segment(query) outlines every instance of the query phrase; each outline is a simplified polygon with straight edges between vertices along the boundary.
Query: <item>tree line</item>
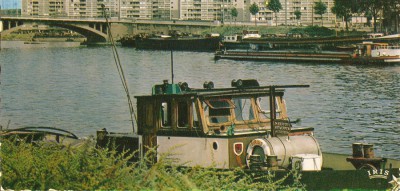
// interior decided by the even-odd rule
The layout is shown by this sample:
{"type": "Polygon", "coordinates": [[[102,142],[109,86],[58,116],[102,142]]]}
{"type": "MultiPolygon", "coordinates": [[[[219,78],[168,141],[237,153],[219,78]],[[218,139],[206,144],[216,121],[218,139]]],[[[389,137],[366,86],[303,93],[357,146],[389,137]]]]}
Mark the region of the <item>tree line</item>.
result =
{"type": "Polygon", "coordinates": [[[400,0],[384,0],[386,1],[378,0],[354,0],[350,1],[346,0],[334,0],[334,5],[332,8],[332,12],[336,14],[338,17],[342,17],[346,24],[346,30],[348,30],[348,23],[354,15],[366,16],[369,26],[373,19],[374,27],[374,32],[376,32],[379,23],[377,22],[378,18],[383,19],[381,23],[381,27],[389,27],[393,24],[392,21],[395,20],[394,26],[396,26],[395,31],[398,32],[398,16],[400,13],[400,0]]]}
{"type": "MultiPolygon", "coordinates": [[[[334,0],[334,5],[331,10],[338,18],[342,18],[345,23],[346,31],[348,31],[348,24],[353,16],[363,16],[367,18],[367,24],[370,25],[372,19],[374,22],[374,32],[378,31],[377,30],[378,24],[377,20],[380,18],[383,19],[381,23],[383,24],[382,27],[385,26],[390,28],[392,25],[396,26],[394,31],[398,32],[398,28],[400,9],[400,0],[384,0],[386,1],[378,0],[334,0]]],[[[281,4],[279,0],[265,0],[266,8],[274,13],[277,26],[278,20],[277,14],[283,9],[281,4]]],[[[314,2],[313,8],[314,13],[320,16],[321,21],[323,26],[323,21],[322,17],[328,10],[328,6],[321,0],[314,2]]],[[[260,9],[259,4],[253,3],[249,8],[249,12],[256,17],[256,15],[260,9]]],[[[238,17],[238,12],[236,8],[231,8],[231,16],[236,20],[237,15],[238,17]]],[[[298,9],[294,11],[294,13],[296,20],[300,20],[302,12],[298,9]]],[[[256,24],[257,19],[255,17],[255,24],[256,24]]],[[[312,18],[312,22],[315,20],[312,18]]]]}

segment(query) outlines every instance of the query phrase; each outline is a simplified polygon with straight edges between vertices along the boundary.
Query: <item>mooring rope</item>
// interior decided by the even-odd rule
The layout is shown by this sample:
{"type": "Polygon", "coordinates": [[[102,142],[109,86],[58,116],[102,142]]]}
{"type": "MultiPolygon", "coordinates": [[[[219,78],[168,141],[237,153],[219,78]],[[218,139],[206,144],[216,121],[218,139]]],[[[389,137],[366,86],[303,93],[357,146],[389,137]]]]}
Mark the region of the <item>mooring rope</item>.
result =
{"type": "Polygon", "coordinates": [[[127,96],[128,104],[130,112],[130,115],[132,123],[133,132],[136,134],[137,132],[135,128],[134,122],[137,122],[137,119],[134,110],[131,97],[129,91],[127,81],[125,77],[123,68],[121,64],[119,56],[113,37],[111,33],[111,25],[108,20],[108,17],[105,10],[105,5],[103,4],[101,5],[103,12],[104,16],[106,20],[107,26],[107,31],[110,42],[111,41],[114,59],[120,78],[125,91],[127,96]]]}

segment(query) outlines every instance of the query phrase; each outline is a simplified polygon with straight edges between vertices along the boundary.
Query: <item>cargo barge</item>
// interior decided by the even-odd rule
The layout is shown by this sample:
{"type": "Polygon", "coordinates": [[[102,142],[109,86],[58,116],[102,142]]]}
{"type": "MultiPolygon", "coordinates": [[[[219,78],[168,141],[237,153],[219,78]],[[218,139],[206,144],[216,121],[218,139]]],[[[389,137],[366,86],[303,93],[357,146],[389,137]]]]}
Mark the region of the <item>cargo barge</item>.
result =
{"type": "Polygon", "coordinates": [[[219,49],[220,38],[214,37],[175,37],[168,36],[164,37],[159,37],[137,38],[134,40],[136,49],[151,50],[166,50],[189,51],[213,52],[219,49]]]}
{"type": "Polygon", "coordinates": [[[334,62],[350,64],[373,64],[396,63],[400,63],[400,46],[390,46],[386,43],[379,43],[365,42],[361,44],[358,44],[356,49],[352,52],[344,52],[322,51],[261,51],[245,50],[247,51],[239,50],[227,50],[217,51],[215,54],[215,59],[251,60],[267,61],[270,60],[277,61],[300,62],[323,62],[334,63],[334,62]]]}

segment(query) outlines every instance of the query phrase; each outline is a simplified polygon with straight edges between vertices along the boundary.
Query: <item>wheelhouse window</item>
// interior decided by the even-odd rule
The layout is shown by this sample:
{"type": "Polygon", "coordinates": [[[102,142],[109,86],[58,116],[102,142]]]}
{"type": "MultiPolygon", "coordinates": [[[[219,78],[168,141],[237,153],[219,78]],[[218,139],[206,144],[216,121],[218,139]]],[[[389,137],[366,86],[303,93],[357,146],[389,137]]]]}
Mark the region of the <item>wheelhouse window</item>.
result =
{"type": "Polygon", "coordinates": [[[199,122],[197,114],[196,105],[195,107],[195,102],[192,102],[192,106],[191,108],[193,115],[192,113],[193,119],[193,128],[198,128],[199,126],[199,122]]]}
{"type": "MultiPolygon", "coordinates": [[[[258,114],[259,118],[263,121],[270,120],[270,106],[269,97],[259,97],[256,102],[258,109],[258,114]]],[[[279,103],[281,99],[280,97],[276,97],[275,102],[276,114],[276,118],[279,118],[281,113],[280,104],[276,104],[279,103]]]]}
{"type": "Polygon", "coordinates": [[[182,101],[178,102],[178,127],[183,128],[189,127],[189,106],[187,102],[185,101],[182,101]]]}
{"type": "Polygon", "coordinates": [[[204,100],[205,104],[204,111],[208,118],[209,123],[222,123],[230,121],[231,111],[231,109],[235,108],[235,106],[230,99],[216,99],[214,100],[204,100]]]}
{"type": "Polygon", "coordinates": [[[199,122],[197,114],[195,105],[193,100],[187,99],[175,99],[173,100],[166,100],[162,101],[159,107],[160,114],[161,128],[168,129],[172,128],[176,130],[176,128],[181,129],[186,129],[194,127],[199,127],[199,122]]]}
{"type": "Polygon", "coordinates": [[[196,105],[194,100],[186,100],[186,101],[178,103],[178,128],[193,128],[195,129],[201,127],[198,125],[200,125],[198,117],[198,113],[196,109],[196,105]]]}
{"type": "Polygon", "coordinates": [[[236,98],[232,100],[235,106],[234,112],[235,110],[235,117],[237,121],[245,121],[254,120],[255,118],[254,112],[252,106],[252,99],[250,98],[236,98]]]}
{"type": "Polygon", "coordinates": [[[171,126],[171,112],[172,114],[171,110],[172,108],[170,102],[162,102],[161,107],[161,115],[162,123],[162,127],[166,128],[170,128],[171,126]]]}

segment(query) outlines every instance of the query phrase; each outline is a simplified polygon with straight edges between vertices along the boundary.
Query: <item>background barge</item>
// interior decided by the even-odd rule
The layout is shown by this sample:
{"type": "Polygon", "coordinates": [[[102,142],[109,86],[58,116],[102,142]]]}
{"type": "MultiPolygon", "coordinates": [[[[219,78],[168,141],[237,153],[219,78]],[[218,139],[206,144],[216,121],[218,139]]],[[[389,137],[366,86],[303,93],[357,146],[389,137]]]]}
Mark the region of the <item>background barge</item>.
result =
{"type": "Polygon", "coordinates": [[[304,62],[308,61],[315,62],[330,62],[328,63],[336,62],[350,64],[373,64],[396,63],[400,63],[400,47],[396,46],[390,46],[386,43],[379,43],[365,42],[361,44],[358,44],[356,49],[352,52],[343,52],[321,51],[257,51],[249,50],[245,51],[241,50],[229,50],[217,51],[215,54],[215,59],[222,59],[245,60],[258,60],[262,61],[269,60],[281,61],[300,62],[304,62]]]}

